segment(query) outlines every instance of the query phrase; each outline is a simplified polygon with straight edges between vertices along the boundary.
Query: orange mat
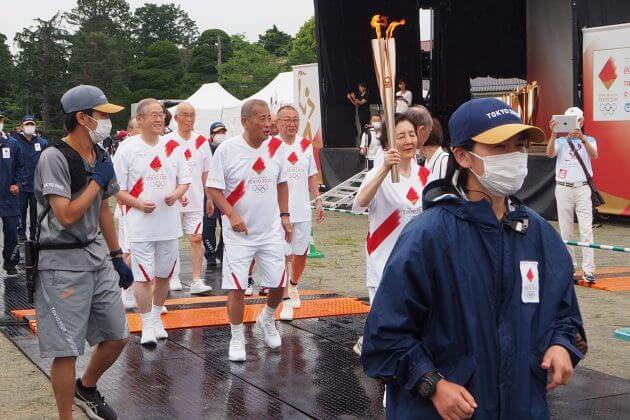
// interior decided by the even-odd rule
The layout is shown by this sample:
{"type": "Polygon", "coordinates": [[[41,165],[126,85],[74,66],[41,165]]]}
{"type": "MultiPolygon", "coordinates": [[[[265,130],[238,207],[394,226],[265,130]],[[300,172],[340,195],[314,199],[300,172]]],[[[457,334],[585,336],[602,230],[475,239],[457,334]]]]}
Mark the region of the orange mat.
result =
{"type": "MultiPolygon", "coordinates": [[[[164,302],[166,306],[173,305],[194,304],[203,303],[209,303],[222,302],[227,301],[227,295],[220,296],[200,296],[184,298],[178,298],[168,299],[164,302]]],[[[317,290],[300,290],[300,296],[309,296],[321,294],[330,294],[335,292],[317,290]]],[[[255,295],[253,296],[245,296],[246,301],[256,299],[263,299],[267,297],[255,295]]]]}
{"type": "MultiPolygon", "coordinates": [[[[294,310],[294,319],[299,319],[364,314],[369,312],[369,306],[355,298],[346,298],[337,298],[310,300],[303,300],[300,308],[294,310]]],[[[210,308],[197,308],[171,311],[161,316],[166,329],[173,329],[192,328],[210,326],[221,326],[229,324],[225,307],[214,307],[210,308]]],[[[264,304],[250,304],[245,306],[244,323],[250,323],[254,322],[264,307],[264,304]]],[[[14,317],[21,320],[28,316],[29,319],[29,327],[36,333],[35,309],[11,311],[14,317]]],[[[131,334],[141,332],[141,320],[139,314],[133,313],[126,313],[131,334]]],[[[277,309],[276,319],[281,309],[277,309]]]]}
{"type": "Polygon", "coordinates": [[[596,279],[596,283],[592,284],[584,282],[581,278],[583,273],[581,269],[575,274],[580,278],[578,285],[594,289],[612,292],[630,291],[630,267],[605,267],[595,270],[596,279]]]}

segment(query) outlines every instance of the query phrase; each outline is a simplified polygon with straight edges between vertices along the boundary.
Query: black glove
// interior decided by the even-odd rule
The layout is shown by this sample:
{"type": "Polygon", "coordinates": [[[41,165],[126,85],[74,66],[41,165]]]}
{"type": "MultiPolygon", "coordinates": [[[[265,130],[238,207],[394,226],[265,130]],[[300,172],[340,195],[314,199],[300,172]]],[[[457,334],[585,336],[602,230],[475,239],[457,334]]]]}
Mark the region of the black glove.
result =
{"type": "Polygon", "coordinates": [[[112,162],[110,158],[105,155],[102,160],[96,162],[95,167],[91,175],[91,178],[104,189],[107,189],[107,186],[111,179],[114,178],[115,174],[112,162]]]}
{"type": "Polygon", "coordinates": [[[112,263],[115,269],[119,275],[119,286],[125,289],[129,288],[133,283],[134,280],[132,272],[121,256],[112,258],[112,263]]]}

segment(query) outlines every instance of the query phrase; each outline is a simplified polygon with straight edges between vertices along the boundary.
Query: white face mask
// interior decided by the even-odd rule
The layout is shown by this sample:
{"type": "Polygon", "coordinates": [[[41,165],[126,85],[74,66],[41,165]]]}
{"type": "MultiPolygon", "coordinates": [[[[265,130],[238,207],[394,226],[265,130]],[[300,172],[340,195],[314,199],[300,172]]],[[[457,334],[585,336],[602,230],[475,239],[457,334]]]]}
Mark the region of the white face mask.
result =
{"type": "Polygon", "coordinates": [[[97,144],[109,137],[112,129],[112,124],[110,119],[97,120],[91,117],[88,117],[97,123],[97,127],[93,130],[86,126],[89,132],[89,136],[94,144],[97,144]]]}
{"type": "Polygon", "coordinates": [[[381,129],[382,125],[382,122],[373,122],[372,124],[373,128],[377,131],[381,129]]]}
{"type": "Polygon", "coordinates": [[[225,133],[218,133],[220,134],[215,134],[213,137],[214,142],[218,144],[219,144],[227,138],[225,137],[227,137],[225,133]]]}
{"type": "Polygon", "coordinates": [[[25,135],[32,136],[35,134],[36,127],[33,125],[26,125],[23,127],[23,131],[25,135]]]}
{"type": "Polygon", "coordinates": [[[510,196],[519,191],[528,172],[527,166],[528,154],[521,152],[516,152],[491,156],[480,156],[472,152],[468,152],[470,153],[483,161],[484,165],[484,173],[481,177],[471,170],[481,183],[488,191],[492,195],[498,197],[510,196]]]}
{"type": "Polygon", "coordinates": [[[2,132],[4,128],[4,123],[2,122],[0,122],[0,132],[2,132]]]}

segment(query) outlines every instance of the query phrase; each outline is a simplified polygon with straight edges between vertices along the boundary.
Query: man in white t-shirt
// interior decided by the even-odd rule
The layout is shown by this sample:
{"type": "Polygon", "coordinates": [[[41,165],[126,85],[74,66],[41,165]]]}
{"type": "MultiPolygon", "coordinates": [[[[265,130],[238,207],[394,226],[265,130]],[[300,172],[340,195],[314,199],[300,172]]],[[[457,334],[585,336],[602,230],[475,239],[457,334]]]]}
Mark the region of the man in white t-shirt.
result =
{"type": "Polygon", "coordinates": [[[398,83],[399,90],[396,94],[396,113],[404,113],[412,105],[413,101],[413,93],[409,90],[407,90],[406,81],[401,79],[398,83]]]}
{"type": "Polygon", "coordinates": [[[359,152],[361,155],[366,157],[368,170],[372,169],[375,165],[375,161],[379,155],[383,154],[383,149],[380,141],[382,125],[382,119],[380,114],[376,113],[371,115],[371,127],[367,128],[362,134],[359,152]]]}
{"type": "MultiPolygon", "coordinates": [[[[196,116],[194,107],[189,102],[182,102],[176,106],[174,118],[177,123],[177,130],[164,136],[164,141],[172,147],[177,147],[178,154],[183,154],[184,159],[188,164],[191,174],[191,184],[185,196],[187,202],[187,206],[181,206],[181,221],[184,234],[188,236],[191,249],[192,271],[193,278],[190,287],[191,294],[204,294],[212,291],[212,287],[205,285],[201,277],[203,250],[201,237],[204,211],[214,213],[214,208],[212,200],[204,200],[205,194],[205,185],[212,155],[208,141],[204,136],[193,131],[196,116]]],[[[170,290],[182,290],[182,285],[179,277],[180,269],[180,263],[179,259],[170,282],[170,290]]],[[[169,159],[177,158],[174,153],[169,159]]]]}
{"type": "MultiPolygon", "coordinates": [[[[558,211],[558,219],[562,240],[572,240],[574,225],[574,212],[577,216],[579,229],[582,242],[593,243],[591,188],[587,182],[587,176],[568,143],[572,142],[587,169],[591,177],[593,173],[591,159],[597,159],[597,141],[592,137],[584,135],[581,129],[584,123],[583,111],[575,106],[566,110],[565,115],[576,115],[579,127],[565,137],[556,138],[553,128],[556,122],[552,119],[550,126],[552,133],[547,146],[547,156],[556,158],[556,187],[555,192],[558,211]]],[[[583,280],[589,283],[595,283],[595,272],[594,249],[582,247],[582,258],[583,280]]],[[[567,246],[575,268],[577,267],[574,250],[572,246],[567,246]]]]}
{"type": "Polygon", "coordinates": [[[229,361],[246,361],[245,341],[243,324],[244,306],[244,295],[250,265],[254,257],[261,276],[261,286],[269,289],[267,303],[255,324],[263,330],[266,344],[273,349],[281,347],[281,338],[275,326],[274,314],[282,298],[287,279],[285,268],[285,242],[291,242],[291,232],[287,178],[287,158],[283,142],[277,138],[269,138],[271,126],[271,113],[266,102],[259,100],[248,100],[241,107],[241,122],[244,129],[242,136],[233,137],[223,142],[213,157],[207,183],[213,202],[223,211],[224,253],[222,268],[222,288],[228,290],[228,314],[232,336],[229,347],[229,361]]]}
{"type": "Polygon", "coordinates": [[[141,345],[156,345],[158,339],[168,338],[160,317],[163,305],[169,291],[169,281],[179,257],[178,238],[182,236],[180,209],[176,203],[185,195],[191,181],[189,168],[182,155],[173,146],[160,137],[163,129],[164,114],[160,103],[154,99],[143,99],[138,105],[136,117],[140,126],[141,134],[126,140],[119,149],[114,159],[114,167],[120,186],[120,191],[116,196],[119,201],[126,206],[125,219],[130,250],[136,300],[142,321],[141,345]]]}
{"type": "Polygon", "coordinates": [[[297,135],[300,123],[299,114],[293,106],[288,105],[280,108],[277,113],[277,125],[280,139],[284,142],[286,158],[288,165],[287,173],[289,190],[289,209],[292,226],[292,234],[291,243],[287,245],[287,262],[288,280],[280,316],[281,320],[289,321],[293,319],[293,309],[301,306],[300,295],[297,287],[306,265],[307,255],[310,244],[312,226],[311,206],[310,208],[311,199],[316,201],[316,222],[321,223],[324,218],[324,213],[321,199],[318,195],[317,169],[311,142],[305,138],[298,140],[297,135]]]}

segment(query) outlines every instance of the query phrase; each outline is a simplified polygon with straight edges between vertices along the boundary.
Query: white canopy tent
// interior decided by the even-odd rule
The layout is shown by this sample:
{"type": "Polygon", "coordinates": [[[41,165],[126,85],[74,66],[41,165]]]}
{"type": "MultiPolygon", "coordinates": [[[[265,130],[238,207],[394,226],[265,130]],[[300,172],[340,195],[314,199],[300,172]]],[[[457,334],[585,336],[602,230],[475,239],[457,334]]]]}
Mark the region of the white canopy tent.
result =
{"type": "MultiPolygon", "coordinates": [[[[241,101],[226,91],[218,82],[203,84],[193,95],[186,99],[195,109],[196,115],[195,131],[208,136],[210,124],[215,121],[221,121],[224,117],[224,111],[229,108],[240,107],[241,101]]],[[[171,129],[176,130],[176,122],[173,120],[170,125],[171,129]]],[[[176,107],[170,107],[169,110],[174,115],[176,107]]]]}

